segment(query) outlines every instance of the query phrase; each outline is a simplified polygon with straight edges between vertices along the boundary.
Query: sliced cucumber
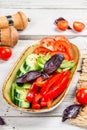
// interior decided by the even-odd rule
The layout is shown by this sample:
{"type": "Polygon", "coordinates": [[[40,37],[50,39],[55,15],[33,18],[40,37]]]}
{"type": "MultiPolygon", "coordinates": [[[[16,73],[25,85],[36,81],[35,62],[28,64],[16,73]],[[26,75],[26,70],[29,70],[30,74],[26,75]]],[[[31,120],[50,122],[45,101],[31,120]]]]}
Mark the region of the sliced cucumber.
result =
{"type": "Polygon", "coordinates": [[[30,107],[30,103],[23,100],[21,100],[17,98],[14,99],[14,104],[22,108],[29,108],[30,107]]]}
{"type": "Polygon", "coordinates": [[[26,60],[23,65],[24,69],[28,72],[30,70],[30,66],[28,64],[27,66],[26,60]]]}
{"type": "Polygon", "coordinates": [[[19,77],[26,73],[27,72],[23,66],[23,63],[17,73],[17,77],[19,77]]]}
{"type": "Polygon", "coordinates": [[[23,88],[17,87],[17,85],[14,91],[14,97],[18,98],[19,99],[25,99],[27,95],[28,92],[29,91],[23,88]]]}
{"type": "Polygon", "coordinates": [[[11,97],[12,101],[14,101],[14,97],[15,89],[16,86],[14,82],[11,87],[11,97]]]}
{"type": "Polygon", "coordinates": [[[28,54],[28,58],[27,56],[25,63],[26,61],[27,69],[29,66],[29,71],[32,70],[36,70],[35,63],[36,65],[36,60],[38,56],[37,54],[30,54],[29,56],[28,54]]]}
{"type": "Polygon", "coordinates": [[[19,69],[17,73],[17,77],[19,77],[23,75],[24,73],[19,69]]]}
{"type": "Polygon", "coordinates": [[[17,85],[15,81],[12,85],[11,95],[12,99],[13,102],[15,97],[19,99],[24,99],[24,101],[26,97],[29,90],[31,86],[31,84],[25,83],[27,84],[22,84],[21,87],[18,83],[17,85]]]}
{"type": "Polygon", "coordinates": [[[28,90],[31,88],[31,84],[29,83],[27,83],[23,85],[24,90],[25,89],[29,89],[28,90]]]}

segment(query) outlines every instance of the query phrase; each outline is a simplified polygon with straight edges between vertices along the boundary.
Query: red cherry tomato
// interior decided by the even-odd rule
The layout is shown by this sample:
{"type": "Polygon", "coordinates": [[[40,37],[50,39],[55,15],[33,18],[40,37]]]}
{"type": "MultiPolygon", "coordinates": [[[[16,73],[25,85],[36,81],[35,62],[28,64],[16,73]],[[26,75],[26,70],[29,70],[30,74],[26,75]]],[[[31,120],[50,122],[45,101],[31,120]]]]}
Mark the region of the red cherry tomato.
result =
{"type": "Polygon", "coordinates": [[[57,25],[57,28],[63,31],[64,31],[68,28],[69,24],[68,26],[68,21],[66,20],[62,20],[58,21],[56,25],[57,25]]]}
{"type": "Polygon", "coordinates": [[[8,60],[11,56],[12,54],[12,50],[8,47],[0,47],[0,59],[4,60],[8,60]]]}
{"type": "Polygon", "coordinates": [[[76,97],[77,101],[81,104],[87,104],[87,88],[82,88],[78,89],[76,93],[76,97]]]}
{"type": "Polygon", "coordinates": [[[80,32],[85,28],[85,24],[81,22],[75,21],[73,24],[74,31],[75,30],[77,31],[80,32]]]}
{"type": "Polygon", "coordinates": [[[41,39],[40,44],[41,46],[46,48],[52,51],[54,50],[55,39],[54,38],[50,38],[46,37],[46,38],[41,39]]]}

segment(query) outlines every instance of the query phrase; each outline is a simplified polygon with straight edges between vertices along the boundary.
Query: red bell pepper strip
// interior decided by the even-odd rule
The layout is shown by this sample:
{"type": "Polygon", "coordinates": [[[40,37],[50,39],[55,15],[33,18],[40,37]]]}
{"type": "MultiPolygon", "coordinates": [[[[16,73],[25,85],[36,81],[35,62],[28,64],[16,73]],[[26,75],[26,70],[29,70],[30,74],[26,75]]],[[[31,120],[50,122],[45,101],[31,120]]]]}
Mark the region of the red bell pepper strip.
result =
{"type": "Polygon", "coordinates": [[[41,107],[39,103],[35,102],[33,102],[32,105],[32,109],[40,109],[41,107]]]}
{"type": "Polygon", "coordinates": [[[41,87],[48,81],[46,79],[45,81],[42,77],[38,77],[40,78],[37,78],[35,82],[36,86],[41,87]]]}
{"type": "Polygon", "coordinates": [[[34,98],[36,92],[38,88],[37,87],[35,83],[33,83],[26,97],[26,100],[30,102],[32,102],[34,98]]]}
{"type": "Polygon", "coordinates": [[[41,95],[43,95],[47,93],[52,85],[57,81],[58,84],[60,84],[60,83],[65,76],[70,74],[70,73],[69,69],[68,71],[63,71],[65,72],[58,73],[54,75],[52,75],[52,77],[48,79],[48,82],[47,80],[46,85],[45,83],[41,90],[40,93],[41,91],[41,95]]]}
{"type": "Polygon", "coordinates": [[[32,85],[27,95],[26,100],[30,102],[32,102],[34,99],[35,95],[37,92],[40,86],[41,87],[48,81],[46,80],[45,80],[41,77],[37,78],[36,80],[32,85]]]}
{"type": "Polygon", "coordinates": [[[69,81],[69,76],[65,76],[60,84],[59,83],[57,80],[54,85],[52,87],[47,93],[47,94],[44,95],[45,102],[46,101],[52,100],[61,94],[66,88],[69,81]]]}
{"type": "Polygon", "coordinates": [[[40,99],[40,103],[41,107],[49,107],[47,108],[51,107],[52,101],[52,100],[45,101],[44,97],[43,97],[40,99]]]}
{"type": "Polygon", "coordinates": [[[35,109],[40,109],[41,105],[40,105],[39,101],[41,97],[41,95],[36,93],[32,102],[32,108],[35,109]]]}

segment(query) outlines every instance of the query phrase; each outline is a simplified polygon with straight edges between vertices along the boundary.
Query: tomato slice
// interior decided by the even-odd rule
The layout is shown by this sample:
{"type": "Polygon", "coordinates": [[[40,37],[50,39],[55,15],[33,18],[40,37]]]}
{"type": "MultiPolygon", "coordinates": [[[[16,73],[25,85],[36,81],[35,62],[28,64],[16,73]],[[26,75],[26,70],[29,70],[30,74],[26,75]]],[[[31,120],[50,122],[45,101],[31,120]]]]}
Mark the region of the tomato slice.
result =
{"type": "Polygon", "coordinates": [[[62,20],[58,21],[56,25],[57,25],[57,28],[63,31],[65,31],[68,27],[68,21],[66,20],[62,20]]]}
{"type": "Polygon", "coordinates": [[[48,53],[49,52],[50,52],[52,51],[44,47],[37,47],[33,52],[36,54],[44,54],[44,55],[48,53]]]}
{"type": "Polygon", "coordinates": [[[56,51],[66,52],[69,56],[71,61],[72,60],[74,59],[74,56],[71,43],[69,41],[66,37],[62,36],[55,36],[55,40],[56,40],[54,48],[55,52],[56,51]]]}
{"type": "Polygon", "coordinates": [[[74,30],[78,31],[79,32],[80,32],[85,28],[85,24],[81,22],[75,21],[74,20],[73,26],[74,30]]]}
{"type": "Polygon", "coordinates": [[[43,38],[40,42],[40,44],[41,46],[46,48],[52,51],[54,50],[55,39],[54,38],[50,38],[46,37],[47,38],[43,38]]]}
{"type": "Polygon", "coordinates": [[[68,44],[69,42],[68,38],[64,37],[66,36],[58,35],[57,35],[53,38],[57,41],[62,40],[62,41],[66,41],[68,44]]]}

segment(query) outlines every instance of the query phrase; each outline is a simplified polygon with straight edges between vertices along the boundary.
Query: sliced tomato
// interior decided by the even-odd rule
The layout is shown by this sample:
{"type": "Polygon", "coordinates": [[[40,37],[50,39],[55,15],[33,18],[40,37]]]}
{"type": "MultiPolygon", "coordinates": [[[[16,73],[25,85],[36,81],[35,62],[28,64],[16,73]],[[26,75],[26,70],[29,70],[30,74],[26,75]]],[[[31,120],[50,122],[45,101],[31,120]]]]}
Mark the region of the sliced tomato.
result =
{"type": "Polygon", "coordinates": [[[85,28],[85,24],[81,22],[75,21],[74,20],[73,26],[74,30],[78,31],[79,32],[80,32],[85,28]]]}
{"type": "Polygon", "coordinates": [[[59,35],[57,35],[53,38],[57,41],[61,40],[64,41],[65,41],[70,44],[68,38],[64,37],[66,36],[59,35]]]}
{"type": "Polygon", "coordinates": [[[62,20],[58,21],[56,25],[57,25],[57,28],[63,31],[64,31],[68,28],[69,24],[68,26],[68,21],[66,20],[62,20]]]}
{"type": "Polygon", "coordinates": [[[69,41],[66,37],[62,36],[55,36],[55,40],[56,40],[54,48],[55,51],[59,50],[57,51],[66,52],[69,56],[71,61],[72,60],[74,59],[74,56],[71,43],[69,41]]]}
{"type": "Polygon", "coordinates": [[[44,55],[48,53],[49,52],[50,52],[52,51],[44,47],[37,47],[33,52],[36,54],[44,54],[44,55]]]}
{"type": "Polygon", "coordinates": [[[46,48],[52,51],[54,50],[55,39],[54,38],[50,38],[46,37],[46,38],[41,39],[40,44],[41,46],[46,48]]]}

